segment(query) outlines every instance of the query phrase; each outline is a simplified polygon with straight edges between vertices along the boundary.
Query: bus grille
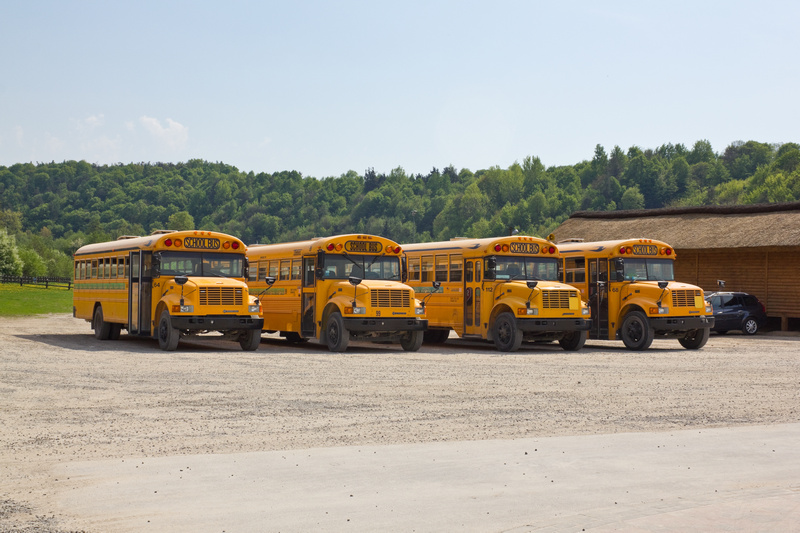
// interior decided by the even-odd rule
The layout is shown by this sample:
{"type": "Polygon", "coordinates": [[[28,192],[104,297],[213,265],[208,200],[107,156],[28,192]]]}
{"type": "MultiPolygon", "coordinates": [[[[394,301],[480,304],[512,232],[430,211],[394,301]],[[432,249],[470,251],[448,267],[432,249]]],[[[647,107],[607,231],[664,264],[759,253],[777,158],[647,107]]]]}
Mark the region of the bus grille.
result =
{"type": "Polygon", "coordinates": [[[544,290],[542,293],[542,306],[546,309],[570,309],[570,297],[575,295],[574,291],[564,290],[544,290]]]}
{"type": "Polygon", "coordinates": [[[198,290],[200,291],[199,301],[200,305],[242,305],[243,299],[243,291],[241,288],[219,287],[202,287],[198,290]]]}
{"type": "Polygon", "coordinates": [[[371,307],[410,307],[410,291],[401,289],[374,289],[370,291],[371,297],[371,307]]]}
{"type": "Polygon", "coordinates": [[[695,296],[701,296],[700,290],[672,290],[672,302],[674,307],[695,307],[695,296]]]}

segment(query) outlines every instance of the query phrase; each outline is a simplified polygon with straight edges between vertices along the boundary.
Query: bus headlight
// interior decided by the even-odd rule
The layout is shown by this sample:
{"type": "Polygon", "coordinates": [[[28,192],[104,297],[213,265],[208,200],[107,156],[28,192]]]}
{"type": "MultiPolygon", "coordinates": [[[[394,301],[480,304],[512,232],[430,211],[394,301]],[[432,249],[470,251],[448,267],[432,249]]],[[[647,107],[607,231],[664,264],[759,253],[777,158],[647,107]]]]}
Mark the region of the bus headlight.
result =
{"type": "Polygon", "coordinates": [[[172,312],[175,313],[192,313],[193,311],[193,305],[173,305],[172,308],[172,312]]]}
{"type": "Polygon", "coordinates": [[[415,315],[424,315],[425,313],[425,309],[421,307],[417,308],[415,308],[415,315]]]}
{"type": "Polygon", "coordinates": [[[528,307],[524,308],[518,308],[517,313],[517,315],[526,316],[538,315],[538,308],[533,308],[528,307]]]}
{"type": "Polygon", "coordinates": [[[652,315],[663,314],[667,314],[670,312],[669,311],[668,307],[651,307],[650,310],[650,314],[652,315]]]}
{"type": "Polygon", "coordinates": [[[249,305],[248,308],[248,312],[251,313],[259,313],[260,311],[260,305],[256,304],[254,305],[249,305]]]}
{"type": "Polygon", "coordinates": [[[581,312],[583,316],[588,316],[592,313],[591,312],[590,308],[586,307],[584,308],[582,308],[581,312]]]}
{"type": "Polygon", "coordinates": [[[364,315],[366,314],[366,308],[364,307],[345,307],[345,314],[349,314],[364,315]]]}

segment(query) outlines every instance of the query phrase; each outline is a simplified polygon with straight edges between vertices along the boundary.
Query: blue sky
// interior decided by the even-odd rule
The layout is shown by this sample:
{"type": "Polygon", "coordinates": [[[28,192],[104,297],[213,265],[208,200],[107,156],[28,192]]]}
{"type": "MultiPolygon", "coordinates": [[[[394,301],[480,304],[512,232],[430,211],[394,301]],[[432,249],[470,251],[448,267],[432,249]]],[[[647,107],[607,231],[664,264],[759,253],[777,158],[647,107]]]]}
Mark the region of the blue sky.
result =
{"type": "Polygon", "coordinates": [[[688,145],[707,138],[718,153],[733,141],[800,142],[800,31],[800,3],[787,1],[551,2],[494,0],[490,2],[443,0],[292,2],[49,1],[5,0],[0,7],[0,165],[82,159],[92,163],[175,162],[196,158],[230,164],[245,172],[297,171],[319,178],[372,168],[381,173],[401,166],[410,174],[450,165],[474,171],[538,156],[546,166],[574,164],[593,157],[595,145],[652,148],[668,142],[688,145]]]}

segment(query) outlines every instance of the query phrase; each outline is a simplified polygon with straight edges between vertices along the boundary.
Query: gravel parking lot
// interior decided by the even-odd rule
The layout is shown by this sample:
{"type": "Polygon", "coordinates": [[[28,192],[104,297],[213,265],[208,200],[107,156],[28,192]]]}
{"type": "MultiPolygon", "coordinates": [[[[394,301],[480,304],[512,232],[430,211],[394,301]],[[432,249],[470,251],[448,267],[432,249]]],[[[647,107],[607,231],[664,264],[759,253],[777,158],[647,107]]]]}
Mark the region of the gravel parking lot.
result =
{"type": "Polygon", "coordinates": [[[182,342],[176,352],[162,352],[153,340],[123,336],[119,341],[95,341],[88,323],[65,314],[31,318],[0,318],[0,531],[102,531],[63,505],[63,481],[53,477],[65,463],[129,457],[161,457],[374,445],[522,439],[533,437],[589,435],[797,423],[800,419],[800,345],[798,337],[715,335],[701,351],[686,351],[674,340],[656,340],[650,350],[640,353],[626,351],[621,343],[589,341],[580,353],[564,352],[555,344],[524,345],[520,352],[502,355],[489,345],[452,339],[449,344],[409,353],[394,345],[353,344],[345,354],[333,354],[314,342],[296,346],[266,336],[257,352],[242,352],[238,345],[209,339],[182,342]]]}

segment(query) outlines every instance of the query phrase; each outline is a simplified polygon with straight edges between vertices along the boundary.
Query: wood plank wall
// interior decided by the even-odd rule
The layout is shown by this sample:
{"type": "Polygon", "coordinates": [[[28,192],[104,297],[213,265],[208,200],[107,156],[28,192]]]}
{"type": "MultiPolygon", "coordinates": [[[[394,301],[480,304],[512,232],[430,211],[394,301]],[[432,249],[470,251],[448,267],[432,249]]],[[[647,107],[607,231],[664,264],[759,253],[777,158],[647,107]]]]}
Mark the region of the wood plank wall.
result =
{"type": "Polygon", "coordinates": [[[676,250],[675,280],[695,284],[708,291],[717,290],[717,280],[724,280],[726,285],[724,290],[748,292],[755,295],[766,305],[768,316],[786,318],[800,318],[800,249],[793,248],[788,250],[780,249],[676,250]]]}

